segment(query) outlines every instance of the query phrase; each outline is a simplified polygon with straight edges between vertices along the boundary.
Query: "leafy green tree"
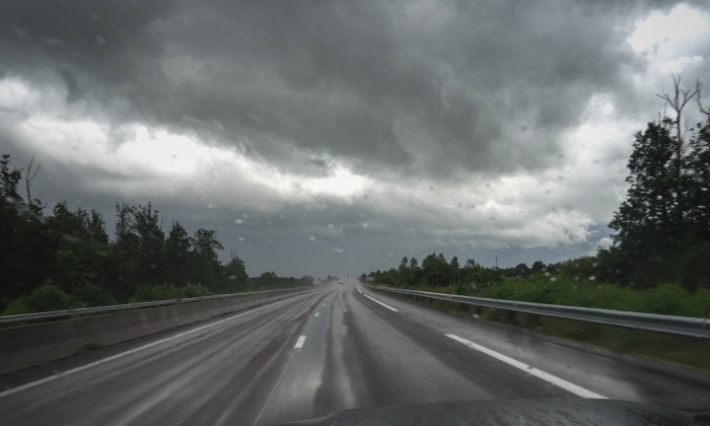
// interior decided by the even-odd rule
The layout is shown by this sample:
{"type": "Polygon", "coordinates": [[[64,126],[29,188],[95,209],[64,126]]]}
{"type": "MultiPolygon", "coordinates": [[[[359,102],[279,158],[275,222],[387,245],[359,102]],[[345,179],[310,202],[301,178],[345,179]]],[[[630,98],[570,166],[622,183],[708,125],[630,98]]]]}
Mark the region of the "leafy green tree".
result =
{"type": "Polygon", "coordinates": [[[165,241],[164,249],[165,271],[165,280],[170,283],[179,286],[185,285],[189,274],[190,266],[192,242],[187,230],[181,225],[179,221],[174,221],[165,241]]]}
{"type": "Polygon", "coordinates": [[[468,259],[465,264],[464,267],[464,268],[471,269],[476,269],[481,268],[480,264],[479,264],[473,259],[468,259]]]}
{"type": "MultiPolygon", "coordinates": [[[[706,280],[698,278],[702,270],[686,262],[687,258],[696,256],[710,239],[710,220],[706,179],[710,178],[709,153],[710,122],[700,123],[686,132],[682,123],[683,109],[690,100],[699,95],[701,86],[697,84],[694,91],[680,89],[680,77],[673,76],[674,94],[661,96],[675,115],[649,124],[644,132],[639,132],[636,136],[628,166],[631,173],[627,179],[630,185],[627,198],[620,206],[609,226],[616,231],[614,236],[616,250],[598,253],[605,265],[600,274],[609,276],[624,284],[633,284],[638,287],[652,287],[664,282],[682,281],[690,288],[695,288],[706,280]],[[696,272],[686,274],[685,268],[690,268],[696,272]],[[613,269],[616,274],[608,274],[607,269],[613,269]],[[610,268],[605,268],[610,264],[617,264],[610,268]]],[[[709,113],[699,105],[702,112],[709,113]]]]}
{"type": "Polygon", "coordinates": [[[200,228],[195,233],[191,241],[196,254],[202,258],[212,260],[217,260],[218,256],[215,250],[222,250],[224,249],[222,245],[217,239],[217,231],[200,228]]]}
{"type": "Polygon", "coordinates": [[[116,284],[112,273],[116,265],[112,261],[113,251],[109,243],[102,215],[94,210],[89,212],[78,207],[75,212],[69,209],[66,202],[60,202],[53,208],[53,215],[47,219],[47,228],[54,235],[59,236],[59,243],[55,253],[56,258],[61,267],[53,276],[53,282],[63,290],[76,296],[78,303],[88,306],[105,305],[117,303],[114,297],[116,284]]]}
{"type": "Polygon", "coordinates": [[[224,292],[235,292],[244,291],[244,287],[247,283],[248,276],[245,269],[245,262],[237,256],[233,250],[230,254],[230,259],[222,268],[225,285],[224,286],[224,292]]]}
{"type": "MultiPolygon", "coordinates": [[[[18,191],[22,175],[23,169],[10,167],[10,155],[3,155],[0,161],[0,254],[0,273],[2,280],[0,287],[0,310],[23,293],[29,292],[53,278],[60,265],[57,264],[55,253],[59,240],[44,225],[46,219],[43,214],[44,205],[36,199],[31,202],[24,200],[18,191]]],[[[25,181],[28,192],[28,201],[31,197],[29,193],[30,178],[26,176],[25,181]]],[[[37,176],[35,171],[32,177],[37,176]]]]}
{"type": "Polygon", "coordinates": [[[221,284],[221,276],[220,265],[216,250],[223,250],[223,246],[217,239],[217,231],[199,228],[191,238],[192,254],[191,270],[194,282],[199,279],[205,286],[213,291],[217,291],[221,284]]]}
{"type": "Polygon", "coordinates": [[[529,274],[530,268],[524,263],[520,263],[514,268],[516,275],[521,276],[526,276],[529,274]]]}
{"type": "Polygon", "coordinates": [[[409,268],[409,260],[405,255],[402,259],[398,268],[398,277],[397,281],[400,286],[404,286],[408,285],[411,278],[411,271],[409,268]]]}
{"type": "Polygon", "coordinates": [[[145,277],[142,281],[148,284],[156,283],[164,281],[163,268],[163,258],[162,254],[165,237],[164,233],[161,228],[159,211],[153,209],[150,202],[145,206],[139,205],[133,212],[133,217],[134,231],[138,238],[138,248],[137,271],[140,276],[145,277]]]}
{"type": "MultiPolygon", "coordinates": [[[[691,188],[687,195],[688,199],[688,208],[686,219],[695,237],[704,242],[710,242],[710,111],[706,110],[699,104],[700,109],[707,117],[706,122],[697,124],[691,136],[689,143],[691,149],[687,157],[685,175],[690,183],[691,188]]],[[[700,92],[697,97],[700,98],[700,92]]]]}
{"type": "Polygon", "coordinates": [[[430,286],[437,287],[442,287],[450,285],[452,281],[451,267],[442,253],[438,255],[432,253],[425,258],[422,262],[421,269],[422,267],[422,276],[430,286]]]}
{"type": "Polygon", "coordinates": [[[450,265],[451,269],[455,272],[459,270],[460,267],[459,262],[457,256],[454,256],[451,260],[450,265]]]}

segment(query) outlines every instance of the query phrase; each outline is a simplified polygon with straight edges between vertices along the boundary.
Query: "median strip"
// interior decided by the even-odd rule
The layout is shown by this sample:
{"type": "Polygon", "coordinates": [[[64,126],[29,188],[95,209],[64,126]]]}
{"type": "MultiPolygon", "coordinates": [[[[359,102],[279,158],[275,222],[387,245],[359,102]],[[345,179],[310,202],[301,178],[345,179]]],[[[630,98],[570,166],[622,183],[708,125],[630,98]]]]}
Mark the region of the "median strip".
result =
{"type": "Polygon", "coordinates": [[[446,336],[473,349],[477,350],[515,367],[572,393],[584,398],[591,399],[607,399],[606,397],[574,384],[558,377],[545,372],[519,361],[513,359],[507,356],[477,344],[453,334],[446,334],[446,336]]]}
{"type": "Polygon", "coordinates": [[[364,296],[381,305],[395,312],[399,311],[397,309],[390,306],[371,297],[371,296],[364,294],[363,294],[364,296]]]}

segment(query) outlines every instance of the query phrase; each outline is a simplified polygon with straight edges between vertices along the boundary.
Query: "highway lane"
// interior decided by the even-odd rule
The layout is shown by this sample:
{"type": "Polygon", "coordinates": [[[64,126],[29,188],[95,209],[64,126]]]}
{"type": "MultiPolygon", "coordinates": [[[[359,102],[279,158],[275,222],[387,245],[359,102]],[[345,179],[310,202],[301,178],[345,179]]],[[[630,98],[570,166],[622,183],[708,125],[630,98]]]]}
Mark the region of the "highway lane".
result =
{"type": "Polygon", "coordinates": [[[107,357],[118,358],[0,398],[0,425],[41,424],[115,424],[119,425],[172,424],[254,425],[279,423],[317,417],[339,409],[407,403],[520,398],[558,398],[607,397],[675,407],[702,409],[710,406],[710,390],[702,380],[690,382],[640,369],[637,365],[583,351],[505,327],[474,321],[428,309],[366,289],[351,279],[343,285],[327,285],[317,291],[224,318],[105,349],[90,354],[0,377],[0,386],[15,386],[107,357]]]}

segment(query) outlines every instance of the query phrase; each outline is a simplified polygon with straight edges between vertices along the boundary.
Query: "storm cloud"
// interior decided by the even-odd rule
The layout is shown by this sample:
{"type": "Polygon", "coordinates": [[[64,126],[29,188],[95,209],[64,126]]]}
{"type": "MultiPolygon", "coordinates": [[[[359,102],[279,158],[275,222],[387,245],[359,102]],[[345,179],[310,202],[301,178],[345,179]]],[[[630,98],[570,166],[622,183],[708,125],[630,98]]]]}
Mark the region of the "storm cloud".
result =
{"type": "Polygon", "coordinates": [[[45,171],[47,201],[77,200],[100,207],[109,217],[113,201],[154,201],[168,216],[194,225],[219,229],[227,246],[239,247],[252,275],[267,267],[288,274],[354,272],[390,265],[388,258],[436,251],[494,259],[494,252],[506,253],[511,264],[538,256],[548,261],[588,252],[609,235],[604,226],[624,193],[624,169],[632,134],[661,108],[653,95],[667,88],[669,72],[681,72],[688,80],[708,75],[710,20],[701,3],[562,1],[340,1],[254,2],[209,1],[16,1],[2,2],[0,18],[0,145],[23,161],[35,151],[45,171]],[[677,14],[699,23],[656,40],[639,32],[640,25],[654,15],[671,27],[677,14]]]}

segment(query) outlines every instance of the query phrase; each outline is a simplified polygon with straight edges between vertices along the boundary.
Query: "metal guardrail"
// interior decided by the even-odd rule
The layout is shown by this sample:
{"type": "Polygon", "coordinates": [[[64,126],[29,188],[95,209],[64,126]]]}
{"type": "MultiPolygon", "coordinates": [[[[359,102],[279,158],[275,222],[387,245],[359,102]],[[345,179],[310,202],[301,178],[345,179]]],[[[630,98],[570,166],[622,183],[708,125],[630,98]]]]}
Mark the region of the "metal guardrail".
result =
{"type": "Polygon", "coordinates": [[[246,296],[278,292],[284,292],[285,290],[312,289],[311,287],[297,287],[290,289],[281,289],[242,293],[235,293],[219,295],[195,297],[191,298],[175,299],[135,303],[104,306],[72,309],[23,314],[3,316],[0,316],[0,324],[38,320],[71,317],[89,314],[102,313],[162,306],[180,303],[184,303],[239,296],[246,296]]]}
{"type": "Polygon", "coordinates": [[[644,313],[602,309],[506,300],[465,296],[381,287],[363,284],[367,287],[376,290],[460,303],[476,306],[573,320],[627,328],[700,338],[710,339],[710,319],[644,313]]]}

